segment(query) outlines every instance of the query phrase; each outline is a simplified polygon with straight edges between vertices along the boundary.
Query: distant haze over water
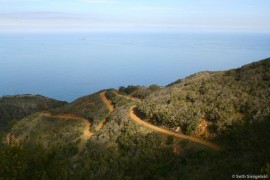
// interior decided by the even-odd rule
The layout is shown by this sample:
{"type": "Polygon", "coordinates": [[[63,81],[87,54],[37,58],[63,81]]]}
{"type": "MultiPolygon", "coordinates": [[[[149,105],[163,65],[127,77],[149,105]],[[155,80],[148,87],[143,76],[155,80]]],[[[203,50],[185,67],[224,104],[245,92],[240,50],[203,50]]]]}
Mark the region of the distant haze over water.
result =
{"type": "Polygon", "coordinates": [[[71,101],[81,96],[86,95],[107,88],[117,88],[123,85],[143,85],[147,86],[153,84],[166,85],[180,78],[183,78],[196,72],[208,70],[213,71],[224,70],[232,68],[236,68],[248,63],[270,57],[270,33],[212,32],[125,32],[92,32],[90,33],[38,33],[34,34],[28,33],[14,34],[16,33],[4,33],[0,34],[0,91],[1,95],[27,94],[38,94],[62,100],[71,101]]]}

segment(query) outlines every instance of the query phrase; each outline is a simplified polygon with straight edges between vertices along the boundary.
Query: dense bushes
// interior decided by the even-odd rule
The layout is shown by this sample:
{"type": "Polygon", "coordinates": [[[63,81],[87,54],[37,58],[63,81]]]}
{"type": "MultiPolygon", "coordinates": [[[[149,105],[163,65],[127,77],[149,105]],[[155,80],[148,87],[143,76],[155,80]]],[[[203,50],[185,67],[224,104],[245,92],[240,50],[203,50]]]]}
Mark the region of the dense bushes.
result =
{"type": "Polygon", "coordinates": [[[219,137],[218,141],[223,145],[224,151],[218,153],[196,147],[194,144],[184,140],[177,140],[172,137],[167,137],[157,133],[142,133],[139,126],[130,121],[132,123],[125,123],[120,130],[120,135],[115,139],[116,145],[111,145],[105,144],[98,141],[89,141],[87,145],[87,149],[74,160],[71,153],[66,153],[70,146],[54,147],[47,149],[35,145],[18,147],[19,146],[0,146],[0,177],[3,179],[62,179],[158,179],[172,179],[176,178],[183,179],[227,179],[231,178],[232,174],[265,174],[269,173],[269,162],[270,158],[269,147],[269,132],[270,124],[269,118],[252,124],[246,123],[242,123],[234,124],[233,128],[225,134],[219,137]],[[180,146],[180,153],[176,153],[174,150],[176,146],[180,146]]]}
{"type": "Polygon", "coordinates": [[[62,107],[54,109],[49,112],[51,112],[55,114],[66,114],[64,113],[75,114],[81,116],[87,119],[92,123],[90,124],[97,124],[106,117],[109,112],[109,111],[104,103],[101,99],[99,93],[99,92],[86,96],[82,97],[62,107]]]}
{"type": "Polygon", "coordinates": [[[0,145],[0,178],[8,180],[11,179],[23,179],[27,180],[36,179],[67,179],[68,175],[69,161],[66,155],[65,156],[65,151],[66,147],[61,147],[59,146],[48,149],[45,149],[40,146],[34,144],[31,146],[19,146],[9,145],[2,147],[0,145]]]}
{"type": "Polygon", "coordinates": [[[160,89],[161,87],[155,84],[150,85],[147,89],[147,87],[139,86],[131,86],[125,87],[121,86],[119,89],[119,93],[126,95],[132,95],[134,97],[138,98],[143,99],[149,95],[153,92],[154,92],[160,89]]]}
{"type": "Polygon", "coordinates": [[[232,124],[234,121],[247,119],[250,121],[258,121],[268,116],[270,112],[269,99],[270,90],[269,86],[270,82],[265,78],[269,75],[270,69],[270,59],[244,66],[238,69],[222,72],[206,72],[198,73],[180,81],[173,83],[167,87],[153,93],[145,99],[144,103],[139,106],[139,110],[143,112],[152,122],[160,125],[164,125],[170,128],[181,127],[182,131],[188,134],[187,130],[190,129],[192,131],[196,130],[196,127],[201,119],[205,119],[211,122],[212,126],[211,130],[213,130],[212,135],[217,133],[219,134],[232,124]]]}
{"type": "Polygon", "coordinates": [[[79,142],[82,138],[85,128],[85,124],[84,120],[72,119],[73,118],[65,119],[53,117],[48,117],[41,115],[37,113],[37,114],[32,115],[25,118],[14,125],[10,132],[10,135],[21,142],[20,144],[23,144],[31,146],[34,144],[38,144],[45,148],[50,148],[54,146],[58,146],[71,145],[76,147],[79,142]]]}
{"type": "MultiPolygon", "coordinates": [[[[270,83],[268,79],[270,70],[270,59],[245,66],[239,69],[222,72],[208,72],[198,73],[187,78],[171,84],[163,88],[154,85],[147,88],[135,86],[121,89],[122,93],[142,98],[144,103],[117,95],[110,89],[106,94],[116,109],[108,116],[106,125],[90,139],[82,144],[81,136],[85,126],[83,121],[69,119],[65,120],[54,117],[44,117],[37,113],[26,118],[15,124],[11,133],[21,140],[21,146],[0,145],[0,179],[230,179],[233,174],[269,174],[270,152],[269,130],[270,126],[270,83]],[[160,134],[136,123],[129,117],[129,107],[136,104],[147,118],[153,123],[171,128],[181,127],[182,132],[192,135],[200,124],[202,118],[207,121],[208,129],[213,136],[217,135],[214,140],[224,149],[220,152],[215,152],[205,147],[186,140],[182,140],[160,134]]],[[[52,111],[56,113],[72,113],[79,114],[89,119],[100,119],[107,115],[107,109],[97,93],[79,99],[70,104],[52,111]]]]}
{"type": "Polygon", "coordinates": [[[36,112],[42,111],[62,106],[67,103],[60,101],[59,101],[38,95],[34,96],[35,95],[19,95],[15,96],[5,96],[1,98],[0,99],[0,131],[11,127],[11,121],[17,121],[27,116],[36,112]]]}
{"type": "Polygon", "coordinates": [[[125,98],[126,97],[115,95],[117,94],[113,91],[115,90],[109,90],[109,92],[108,90],[106,94],[107,98],[109,98],[110,99],[112,104],[115,108],[127,105],[128,103],[132,102],[132,100],[125,98]]]}

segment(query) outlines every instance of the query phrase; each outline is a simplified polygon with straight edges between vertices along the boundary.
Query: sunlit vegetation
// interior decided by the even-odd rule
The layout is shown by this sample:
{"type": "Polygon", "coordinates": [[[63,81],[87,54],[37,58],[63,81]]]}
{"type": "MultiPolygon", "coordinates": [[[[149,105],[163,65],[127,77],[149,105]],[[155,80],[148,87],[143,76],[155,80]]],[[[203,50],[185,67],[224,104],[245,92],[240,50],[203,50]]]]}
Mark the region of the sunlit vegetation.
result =
{"type": "Polygon", "coordinates": [[[161,87],[155,84],[152,84],[154,85],[150,85],[147,89],[147,87],[139,86],[126,86],[128,87],[121,86],[118,91],[120,91],[118,92],[124,95],[128,95],[138,98],[143,99],[149,95],[153,92],[160,89],[161,87]]]}
{"type": "Polygon", "coordinates": [[[92,125],[97,125],[102,120],[106,117],[109,112],[109,111],[104,103],[101,99],[98,92],[97,93],[82,97],[66,105],[56,109],[49,111],[55,114],[61,114],[70,113],[78,115],[83,117],[87,119],[91,122],[92,125]]]}
{"type": "Polygon", "coordinates": [[[9,128],[15,123],[23,118],[36,112],[52,109],[63,105],[67,103],[60,101],[59,101],[45,97],[39,95],[33,96],[35,95],[19,95],[15,96],[5,96],[1,98],[0,99],[0,130],[2,131],[5,129],[9,128]]]}
{"type": "Polygon", "coordinates": [[[54,117],[48,117],[38,113],[27,117],[20,121],[15,125],[13,127],[10,132],[10,135],[12,139],[22,142],[19,144],[29,144],[30,146],[33,144],[38,144],[45,148],[49,148],[55,146],[60,146],[67,145],[76,146],[81,140],[85,128],[85,124],[84,120],[81,120],[69,118],[66,119],[54,117]]]}
{"type": "Polygon", "coordinates": [[[121,87],[117,93],[112,89],[106,91],[106,96],[115,107],[111,114],[98,93],[83,97],[73,102],[60,107],[49,110],[53,116],[44,116],[41,112],[30,115],[15,123],[0,145],[0,179],[231,179],[233,174],[270,174],[270,108],[270,59],[250,64],[238,69],[221,72],[203,72],[195,74],[185,79],[179,80],[165,87],[154,85],[147,87],[135,86],[121,87]],[[133,121],[129,115],[129,108],[134,105],[138,106],[142,114],[149,123],[173,130],[179,129],[179,133],[188,134],[192,136],[201,136],[197,127],[205,126],[209,136],[204,135],[200,137],[217,143],[222,146],[223,151],[215,151],[190,141],[161,134],[133,121]],[[91,129],[106,117],[106,124],[89,139],[83,139],[83,132],[85,128],[84,117],[92,122],[91,129]],[[83,118],[60,118],[59,114],[72,114],[83,118]],[[135,99],[140,98],[142,102],[135,99]]]}
{"type": "Polygon", "coordinates": [[[144,100],[143,104],[138,107],[152,123],[165,126],[171,128],[181,127],[182,132],[189,134],[193,134],[197,128],[201,120],[204,119],[208,121],[208,128],[213,138],[218,135],[228,128],[232,126],[235,121],[247,121],[251,122],[260,121],[268,117],[270,113],[270,103],[269,99],[270,89],[270,82],[267,78],[270,74],[270,64],[269,60],[265,60],[259,62],[244,66],[238,69],[221,72],[204,72],[195,74],[185,79],[179,80],[167,87],[153,93],[144,100]]]}

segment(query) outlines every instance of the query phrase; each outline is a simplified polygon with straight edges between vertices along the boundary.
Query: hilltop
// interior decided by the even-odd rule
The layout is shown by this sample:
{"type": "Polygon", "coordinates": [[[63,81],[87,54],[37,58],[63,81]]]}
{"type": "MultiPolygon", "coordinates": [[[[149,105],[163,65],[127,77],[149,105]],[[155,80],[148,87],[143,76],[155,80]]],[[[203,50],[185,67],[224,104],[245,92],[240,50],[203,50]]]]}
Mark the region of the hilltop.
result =
{"type": "Polygon", "coordinates": [[[269,97],[270,91],[270,59],[246,65],[240,68],[227,71],[217,72],[201,72],[175,82],[153,93],[144,99],[143,103],[139,107],[140,111],[153,123],[171,128],[181,127],[180,128],[184,134],[201,134],[198,126],[207,126],[208,131],[201,135],[213,137],[220,134],[236,122],[252,122],[261,121],[265,119],[269,119],[270,111],[269,97]]]}
{"type": "Polygon", "coordinates": [[[67,103],[65,102],[56,100],[39,95],[31,95],[30,94],[26,95],[6,96],[1,97],[0,100],[0,130],[3,130],[8,129],[11,125],[10,123],[17,121],[27,116],[40,111],[56,108],[57,107],[62,106],[67,103]]]}
{"type": "Polygon", "coordinates": [[[148,87],[138,86],[121,87],[117,90],[113,89],[103,90],[93,94],[82,97],[70,103],[61,102],[40,96],[23,96],[5,97],[0,100],[0,113],[8,111],[5,116],[1,116],[1,121],[12,126],[3,137],[3,143],[0,148],[0,177],[7,179],[17,178],[28,179],[179,179],[228,179],[233,174],[265,174],[270,173],[270,146],[269,142],[270,114],[270,59],[265,59],[239,68],[226,71],[214,72],[200,72],[183,79],[178,80],[164,87],[153,85],[148,87]]]}

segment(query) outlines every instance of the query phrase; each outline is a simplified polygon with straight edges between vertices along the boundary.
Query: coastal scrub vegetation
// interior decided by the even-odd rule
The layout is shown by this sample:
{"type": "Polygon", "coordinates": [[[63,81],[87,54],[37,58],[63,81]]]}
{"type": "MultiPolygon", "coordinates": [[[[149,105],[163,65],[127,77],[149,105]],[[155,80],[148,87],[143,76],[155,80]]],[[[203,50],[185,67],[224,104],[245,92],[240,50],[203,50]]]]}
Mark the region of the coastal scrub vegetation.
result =
{"type": "Polygon", "coordinates": [[[8,129],[15,123],[23,118],[36,112],[52,109],[62,106],[66,104],[66,102],[60,101],[59,101],[42,96],[38,95],[18,95],[16,96],[4,96],[0,98],[0,131],[3,131],[8,129]]]}
{"type": "Polygon", "coordinates": [[[100,97],[99,92],[96,93],[82,97],[64,106],[55,109],[51,109],[50,112],[54,114],[66,114],[66,113],[70,114],[74,114],[83,117],[87,119],[91,122],[92,125],[96,125],[102,120],[106,117],[109,112],[108,108],[106,106],[100,97]]]}
{"type": "Polygon", "coordinates": [[[270,74],[270,66],[269,59],[247,65],[241,68],[222,72],[203,72],[195,74],[185,79],[179,80],[167,86],[167,87],[153,93],[144,99],[143,103],[139,105],[139,110],[146,116],[148,120],[155,124],[164,126],[175,129],[175,128],[180,127],[182,132],[186,134],[195,134],[196,130],[200,124],[202,120],[206,120],[210,134],[210,136],[213,138],[222,133],[228,128],[232,127],[234,122],[245,122],[250,123],[267,119],[269,119],[270,109],[270,103],[269,99],[270,89],[270,81],[268,78],[270,74]]]}
{"type": "Polygon", "coordinates": [[[47,112],[35,113],[26,117],[14,124],[0,145],[0,179],[230,179],[233,174],[270,174],[270,136],[269,132],[270,126],[270,58],[237,69],[219,72],[201,72],[175,82],[165,87],[154,85],[148,87],[136,86],[120,87],[118,91],[112,89],[106,90],[106,96],[114,106],[114,111],[110,113],[98,93],[83,97],[71,103],[49,110],[52,116],[43,116],[47,112]],[[132,120],[129,114],[130,108],[133,104],[137,106],[146,121],[157,126],[177,132],[203,138],[216,143],[222,147],[222,151],[216,151],[190,141],[162,134],[139,124],[132,120]],[[84,120],[88,119],[95,124],[106,117],[106,125],[87,139],[83,139],[83,132],[86,128],[84,120]],[[68,118],[60,118],[59,114],[77,114],[76,119],[68,118]],[[81,121],[77,116],[82,117],[81,121]]]}

